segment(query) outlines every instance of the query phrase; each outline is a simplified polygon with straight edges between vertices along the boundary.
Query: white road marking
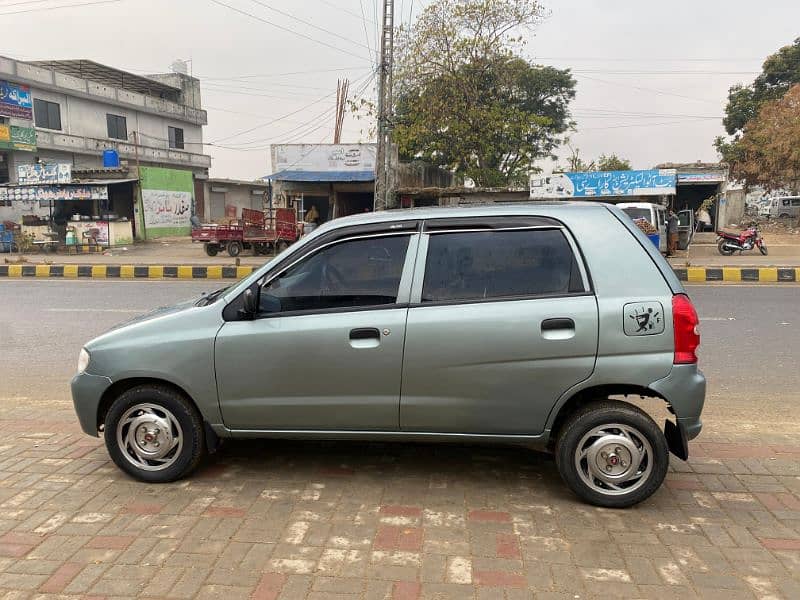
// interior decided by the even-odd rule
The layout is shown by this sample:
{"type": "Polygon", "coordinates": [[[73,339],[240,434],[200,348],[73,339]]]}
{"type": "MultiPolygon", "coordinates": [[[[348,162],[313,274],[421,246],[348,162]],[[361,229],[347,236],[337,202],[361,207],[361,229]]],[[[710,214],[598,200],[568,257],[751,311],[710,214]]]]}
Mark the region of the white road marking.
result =
{"type": "Polygon", "coordinates": [[[702,317],[701,316],[700,321],[734,321],[737,319],[734,317],[702,317]]]}
{"type": "Polygon", "coordinates": [[[46,312],[76,312],[80,313],[85,312],[97,313],[98,312],[131,314],[141,314],[147,311],[143,309],[119,309],[97,308],[48,308],[43,310],[46,312]]]}

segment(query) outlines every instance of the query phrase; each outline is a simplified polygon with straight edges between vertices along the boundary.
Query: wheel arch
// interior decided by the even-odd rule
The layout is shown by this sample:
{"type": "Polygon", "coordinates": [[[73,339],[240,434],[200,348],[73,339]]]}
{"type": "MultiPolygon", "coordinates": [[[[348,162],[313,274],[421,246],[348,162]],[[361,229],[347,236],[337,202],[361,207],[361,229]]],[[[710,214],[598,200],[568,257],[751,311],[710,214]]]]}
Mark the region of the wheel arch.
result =
{"type": "Polygon", "coordinates": [[[673,411],[665,397],[654,390],[644,386],[633,384],[604,384],[589,387],[579,390],[569,397],[559,406],[555,410],[548,427],[549,434],[547,444],[547,449],[553,449],[560,430],[569,416],[590,402],[609,399],[613,396],[626,396],[624,401],[636,407],[636,403],[628,396],[634,396],[640,398],[656,398],[664,401],[667,405],[668,410],[673,411]]]}
{"type": "Polygon", "coordinates": [[[209,452],[214,452],[220,444],[219,438],[204,417],[197,403],[187,391],[180,386],[170,381],[153,377],[131,377],[116,381],[106,389],[102,395],[97,410],[96,421],[97,431],[103,431],[105,418],[113,402],[122,394],[131,389],[144,385],[155,385],[168,388],[181,395],[188,400],[200,416],[204,426],[206,445],[209,452]]]}

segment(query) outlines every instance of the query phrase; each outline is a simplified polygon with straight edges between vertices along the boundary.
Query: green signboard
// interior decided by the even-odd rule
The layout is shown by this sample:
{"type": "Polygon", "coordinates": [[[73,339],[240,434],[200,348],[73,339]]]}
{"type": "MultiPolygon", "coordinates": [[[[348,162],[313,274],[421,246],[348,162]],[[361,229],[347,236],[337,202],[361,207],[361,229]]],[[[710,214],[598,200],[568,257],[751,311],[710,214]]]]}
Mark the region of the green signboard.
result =
{"type": "Polygon", "coordinates": [[[0,149],[7,149],[27,151],[36,151],[36,129],[11,125],[0,124],[0,149]]]}
{"type": "Polygon", "coordinates": [[[187,235],[191,232],[190,219],[192,212],[194,184],[192,172],[180,170],[154,167],[141,167],[140,172],[142,207],[147,238],[187,235]]]}

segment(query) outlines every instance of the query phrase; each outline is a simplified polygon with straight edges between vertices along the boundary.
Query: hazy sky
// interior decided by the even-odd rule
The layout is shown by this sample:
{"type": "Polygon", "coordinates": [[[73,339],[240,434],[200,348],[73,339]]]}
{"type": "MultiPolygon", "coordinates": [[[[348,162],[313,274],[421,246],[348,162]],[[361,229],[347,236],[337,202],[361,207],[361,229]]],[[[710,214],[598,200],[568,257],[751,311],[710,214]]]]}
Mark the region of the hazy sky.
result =
{"type": "MultiPolygon", "coordinates": [[[[213,176],[252,179],[269,173],[268,144],[286,142],[331,142],[334,128],[333,108],[337,77],[350,77],[351,89],[374,93],[371,71],[374,58],[379,0],[125,0],[54,10],[50,8],[98,0],[0,0],[0,54],[22,59],[51,59],[84,58],[140,73],[167,71],[173,59],[191,59],[193,73],[201,79],[209,123],[205,129],[206,153],[213,157],[213,176]]],[[[631,159],[635,168],[646,168],[663,161],[716,160],[712,139],[722,133],[721,118],[729,85],[753,80],[765,56],[800,36],[800,1],[767,0],[756,5],[739,0],[674,0],[668,3],[596,0],[546,0],[551,16],[532,33],[526,50],[537,62],[573,68],[579,86],[572,110],[579,127],[571,141],[587,159],[609,152],[631,159]]],[[[429,0],[396,0],[399,21],[418,13],[429,0]]],[[[368,124],[347,118],[343,141],[369,141],[360,133],[368,124]]]]}

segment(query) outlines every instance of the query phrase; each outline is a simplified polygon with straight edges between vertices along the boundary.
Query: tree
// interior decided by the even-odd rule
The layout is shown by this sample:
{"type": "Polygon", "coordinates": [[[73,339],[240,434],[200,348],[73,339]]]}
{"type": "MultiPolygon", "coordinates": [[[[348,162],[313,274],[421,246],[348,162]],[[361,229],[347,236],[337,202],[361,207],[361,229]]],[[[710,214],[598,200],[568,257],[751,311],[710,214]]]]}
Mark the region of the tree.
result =
{"type": "Polygon", "coordinates": [[[631,165],[628,160],[620,158],[615,154],[607,155],[601,154],[599,158],[588,163],[580,157],[580,149],[572,146],[567,138],[565,142],[570,151],[570,155],[566,157],[567,165],[567,169],[555,169],[558,171],[570,171],[575,172],[600,171],[631,170],[631,165]]]}
{"type": "Polygon", "coordinates": [[[606,155],[602,153],[596,162],[596,171],[622,171],[631,170],[630,160],[619,158],[616,154],[606,155]]]}
{"type": "Polygon", "coordinates": [[[800,83],[800,37],[791,44],[781,48],[775,53],[769,56],[762,65],[762,71],[750,85],[737,84],[730,88],[723,123],[728,134],[732,136],[742,132],[746,124],[758,114],[759,109],[763,103],[782,97],[793,84],[800,83]]]}
{"type": "Polygon", "coordinates": [[[544,9],[535,0],[440,0],[427,6],[411,29],[400,31],[398,38],[394,138],[403,159],[419,158],[473,179],[479,187],[525,183],[536,159],[552,155],[570,125],[569,102],[575,97],[575,82],[568,70],[532,64],[519,55],[524,44],[522,32],[540,22],[545,15],[544,9]]]}
{"type": "Polygon", "coordinates": [[[782,98],[763,103],[756,116],[747,123],[741,136],[731,147],[729,155],[732,176],[751,185],[759,184],[769,189],[785,187],[796,189],[800,183],[800,83],[790,88],[782,98]]]}

